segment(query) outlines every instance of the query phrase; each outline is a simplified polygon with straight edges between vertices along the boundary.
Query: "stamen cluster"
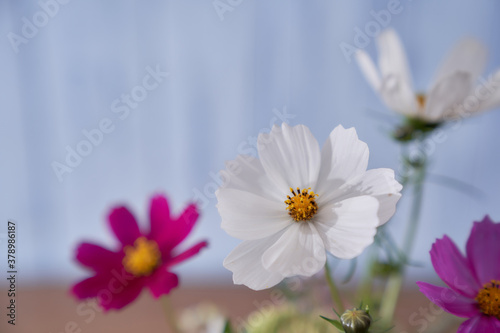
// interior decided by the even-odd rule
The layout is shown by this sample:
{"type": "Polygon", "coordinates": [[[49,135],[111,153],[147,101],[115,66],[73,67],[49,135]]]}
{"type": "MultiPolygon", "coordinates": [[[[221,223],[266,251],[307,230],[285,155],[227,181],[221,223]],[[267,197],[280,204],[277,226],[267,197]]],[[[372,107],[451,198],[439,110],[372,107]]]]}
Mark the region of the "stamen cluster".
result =
{"type": "Polygon", "coordinates": [[[475,299],[478,303],[480,309],[483,314],[487,315],[494,316],[500,320],[500,282],[496,280],[491,280],[491,282],[485,284],[478,294],[475,299]]]}
{"type": "Polygon", "coordinates": [[[124,248],[125,256],[123,260],[124,269],[135,276],[149,276],[160,263],[161,255],[157,244],[154,240],[149,240],[145,237],[140,237],[135,241],[134,246],[127,246],[124,248]]]}
{"type": "Polygon", "coordinates": [[[316,213],[318,209],[318,206],[314,199],[319,195],[312,192],[314,191],[309,192],[310,188],[301,190],[297,187],[296,192],[290,187],[290,191],[294,196],[287,195],[287,200],[284,201],[287,205],[286,209],[289,211],[289,215],[296,221],[306,221],[311,219],[316,213]]]}

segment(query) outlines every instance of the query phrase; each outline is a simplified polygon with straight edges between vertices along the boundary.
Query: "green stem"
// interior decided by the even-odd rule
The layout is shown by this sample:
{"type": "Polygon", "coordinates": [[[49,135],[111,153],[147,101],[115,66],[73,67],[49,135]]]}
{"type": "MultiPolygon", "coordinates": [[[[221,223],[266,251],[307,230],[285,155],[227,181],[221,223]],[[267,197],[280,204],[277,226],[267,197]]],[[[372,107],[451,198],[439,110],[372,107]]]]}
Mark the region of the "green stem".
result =
{"type": "Polygon", "coordinates": [[[387,284],[382,297],[382,301],[379,315],[382,319],[387,325],[392,324],[397,303],[403,280],[403,273],[402,271],[398,273],[391,274],[387,282],[387,284]]]}
{"type": "Polygon", "coordinates": [[[170,300],[169,296],[165,295],[161,297],[161,301],[167,323],[173,333],[180,333],[175,315],[175,312],[170,301],[170,300]]]}
{"type": "Polygon", "coordinates": [[[405,241],[403,245],[403,252],[408,259],[410,257],[418,227],[420,216],[422,204],[423,194],[423,184],[425,179],[426,171],[426,163],[424,160],[424,164],[415,170],[416,172],[414,184],[413,195],[413,201],[409,224],[406,231],[405,241]]]}
{"type": "MultiPolygon", "coordinates": [[[[373,289],[372,285],[374,276],[373,275],[373,271],[372,269],[373,265],[377,260],[378,254],[372,254],[368,262],[368,269],[365,270],[365,273],[361,280],[361,282],[357,292],[356,299],[359,301],[363,302],[363,304],[368,305],[373,309],[373,295],[372,291],[373,289]]],[[[379,251],[376,248],[372,251],[379,251]]]]}
{"type": "Polygon", "coordinates": [[[340,314],[343,314],[345,310],[339,291],[334,282],[333,278],[331,274],[330,268],[328,264],[328,261],[326,261],[325,266],[325,277],[329,287],[332,300],[336,306],[337,307],[336,311],[340,314]]]}
{"type": "MultiPolygon", "coordinates": [[[[413,185],[413,199],[409,221],[404,239],[403,250],[406,259],[402,264],[398,272],[394,273],[390,276],[385,289],[380,310],[380,315],[386,323],[392,323],[396,307],[403,282],[405,267],[408,263],[410,257],[418,227],[422,205],[423,193],[423,186],[426,174],[426,169],[427,163],[425,157],[419,164],[413,165],[412,169],[413,173],[410,180],[413,185]]],[[[420,141],[419,148],[422,148],[420,141]]],[[[420,151],[425,151],[421,149],[420,151]]]]}

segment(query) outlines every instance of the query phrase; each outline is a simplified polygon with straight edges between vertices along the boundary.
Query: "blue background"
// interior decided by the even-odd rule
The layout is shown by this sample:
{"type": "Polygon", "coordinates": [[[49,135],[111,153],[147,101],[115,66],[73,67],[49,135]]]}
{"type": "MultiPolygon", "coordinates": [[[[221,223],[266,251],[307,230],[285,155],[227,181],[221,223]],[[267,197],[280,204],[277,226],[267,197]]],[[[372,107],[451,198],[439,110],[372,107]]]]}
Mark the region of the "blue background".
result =
{"type": "MultiPolygon", "coordinates": [[[[307,124],[322,144],[334,126],[356,127],[359,137],[370,146],[370,168],[389,167],[400,171],[399,146],[389,138],[389,132],[400,119],[382,104],[362,75],[355,62],[348,63],[339,46],[342,42],[354,45],[355,30],[375,21],[370,11],[386,10],[390,1],[279,1],[233,0],[229,10],[219,15],[212,1],[119,1],[75,0],[60,5],[56,13],[41,24],[36,34],[15,49],[9,38],[13,33],[21,36],[25,18],[31,22],[42,9],[38,1],[0,1],[0,136],[0,238],[5,246],[7,218],[18,222],[18,266],[23,283],[68,283],[87,275],[72,262],[74,248],[80,240],[90,240],[109,246],[117,244],[104,221],[109,210],[114,204],[127,203],[146,228],[149,199],[155,192],[167,192],[176,213],[201,190],[206,198],[199,225],[186,244],[205,238],[210,241],[210,249],[176,269],[185,283],[231,283],[231,274],[222,267],[222,260],[238,242],[221,230],[214,195],[216,174],[224,167],[224,161],[234,159],[241,145],[249,146],[260,132],[268,131],[278,112],[290,114],[289,124],[307,124]],[[104,118],[110,119],[114,128],[71,173],[64,174],[60,183],[52,167],[54,161],[64,163],[67,145],[73,149],[85,138],[81,131],[97,128],[104,118]],[[112,109],[112,103],[141,84],[149,69],[158,67],[169,74],[123,121],[112,109]]],[[[480,219],[487,213],[495,220],[500,220],[499,133],[500,112],[493,111],[464,121],[458,129],[449,128],[443,141],[430,146],[430,177],[425,189],[424,205],[413,258],[425,268],[411,268],[409,283],[417,279],[434,277],[428,253],[434,240],[446,233],[463,248],[473,221],[480,219]],[[442,175],[467,183],[457,191],[442,175]]],[[[399,33],[407,51],[415,85],[418,89],[425,90],[446,53],[462,37],[474,35],[488,46],[490,55],[484,77],[500,66],[499,1],[453,1],[407,0],[400,2],[401,13],[391,16],[389,25],[399,33]]],[[[411,195],[407,194],[400,202],[398,211],[389,228],[398,240],[402,239],[411,195]]],[[[366,49],[373,57],[376,53],[374,39],[370,37],[366,49]]],[[[345,271],[349,265],[341,263],[338,268],[345,271]]]]}

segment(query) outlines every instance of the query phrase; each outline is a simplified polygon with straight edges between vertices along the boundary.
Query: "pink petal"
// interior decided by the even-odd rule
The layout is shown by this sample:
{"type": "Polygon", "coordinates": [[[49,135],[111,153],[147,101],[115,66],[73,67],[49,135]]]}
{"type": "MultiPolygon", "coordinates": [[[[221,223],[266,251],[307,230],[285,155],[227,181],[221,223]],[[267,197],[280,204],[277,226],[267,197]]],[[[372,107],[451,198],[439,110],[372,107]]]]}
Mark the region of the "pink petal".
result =
{"type": "Polygon", "coordinates": [[[96,297],[101,290],[105,290],[109,282],[109,276],[102,274],[97,275],[93,276],[82,281],[76,284],[72,287],[71,291],[74,296],[79,299],[83,299],[96,297]]]}
{"type": "Polygon", "coordinates": [[[129,276],[120,275],[117,271],[116,273],[102,274],[98,274],[92,277],[86,279],[78,283],[72,287],[71,291],[74,296],[79,299],[93,298],[97,298],[99,304],[104,310],[119,309],[125,306],[134,300],[140,293],[144,284],[145,279],[132,277],[129,273],[125,274],[129,276]]]}
{"type": "Polygon", "coordinates": [[[177,275],[160,268],[148,279],[147,284],[153,297],[157,299],[162,295],[167,294],[174,288],[178,286],[179,283],[177,275]]]}
{"type": "Polygon", "coordinates": [[[477,291],[482,287],[477,282],[471,266],[468,260],[462,255],[457,247],[449,237],[445,235],[442,239],[439,239],[433,244],[430,252],[432,263],[436,272],[443,281],[454,290],[465,296],[473,298],[477,295],[477,291]]]}
{"type": "Polygon", "coordinates": [[[164,195],[158,195],[152,198],[150,206],[150,222],[151,226],[149,238],[155,240],[161,235],[165,227],[172,223],[170,216],[170,211],[167,199],[164,195]]]}
{"type": "Polygon", "coordinates": [[[456,316],[469,318],[481,314],[475,300],[464,296],[452,290],[452,289],[435,286],[424,282],[419,282],[417,282],[421,292],[431,301],[446,311],[456,316]]]}
{"type": "Polygon", "coordinates": [[[500,321],[494,317],[490,316],[485,316],[481,315],[470,319],[461,324],[456,333],[491,333],[500,332],[500,321]]]}
{"type": "Polygon", "coordinates": [[[197,210],[197,206],[194,204],[190,204],[183,212],[179,217],[176,222],[176,232],[174,233],[176,236],[173,244],[175,244],[174,247],[184,240],[188,236],[195,224],[199,216],[199,214],[197,210]]]}
{"type": "Polygon", "coordinates": [[[128,245],[132,245],[137,238],[141,236],[140,230],[134,217],[127,208],[123,207],[119,207],[114,209],[113,209],[109,216],[109,223],[112,230],[116,236],[123,246],[128,245]]]}
{"type": "Polygon", "coordinates": [[[180,263],[186,260],[195,255],[202,249],[207,246],[208,246],[208,242],[204,241],[202,241],[183,252],[172,258],[168,261],[167,266],[170,267],[180,263]]]}
{"type": "Polygon", "coordinates": [[[476,327],[478,323],[480,320],[480,316],[476,316],[462,323],[457,331],[457,333],[469,333],[474,332],[476,331],[476,327]]]}
{"type": "Polygon", "coordinates": [[[165,254],[169,252],[183,240],[184,240],[191,231],[197,220],[199,216],[197,209],[195,204],[190,204],[184,211],[178,219],[169,221],[169,222],[163,229],[162,233],[158,236],[157,241],[161,250],[165,254]]]}
{"type": "Polygon", "coordinates": [[[467,256],[471,263],[475,272],[477,278],[480,285],[482,285],[493,280],[500,280],[500,224],[494,222],[486,215],[482,222],[475,222],[469,237],[466,248],[467,252],[467,256]]]}
{"type": "Polygon", "coordinates": [[[101,292],[98,296],[99,305],[106,311],[112,309],[120,309],[126,306],[135,300],[140,294],[144,285],[145,278],[138,278],[130,282],[125,286],[118,284],[114,285],[116,289],[111,290],[109,288],[103,292],[101,292]]]}
{"type": "Polygon", "coordinates": [[[113,252],[100,246],[93,244],[87,243],[83,243],[78,246],[76,253],[76,260],[80,262],[83,265],[92,269],[96,272],[108,272],[111,268],[120,266],[122,260],[123,254],[121,253],[113,252]]]}

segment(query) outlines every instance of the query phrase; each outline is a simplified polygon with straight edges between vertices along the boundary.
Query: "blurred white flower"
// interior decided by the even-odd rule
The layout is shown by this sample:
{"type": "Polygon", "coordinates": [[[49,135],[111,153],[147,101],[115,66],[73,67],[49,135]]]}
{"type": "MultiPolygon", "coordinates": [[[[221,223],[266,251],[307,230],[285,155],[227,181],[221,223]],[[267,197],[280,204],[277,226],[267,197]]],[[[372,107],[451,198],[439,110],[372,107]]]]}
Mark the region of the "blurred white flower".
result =
{"type": "Polygon", "coordinates": [[[496,71],[487,81],[483,79],[481,85],[476,85],[485,66],[487,58],[487,51],[481,42],[472,38],[463,39],[452,50],[446,58],[426,93],[415,93],[413,88],[411,74],[407,62],[407,58],[402,44],[396,32],[391,29],[386,29],[377,37],[378,57],[378,69],[366,51],[358,50],[356,54],[357,61],[366,79],[388,107],[393,110],[411,118],[415,118],[432,123],[439,123],[447,120],[467,117],[473,114],[500,106],[500,70],[496,71]]]}
{"type": "Polygon", "coordinates": [[[239,155],[236,160],[227,163],[226,182],[216,193],[218,201],[217,207],[222,218],[222,228],[230,235],[244,241],[235,248],[224,261],[224,266],[233,272],[234,284],[243,284],[257,291],[274,286],[284,278],[295,275],[312,276],[324,267],[327,251],[339,258],[349,259],[358,256],[373,240],[377,227],[385,223],[394,213],[402,186],[395,180],[393,169],[367,169],[369,151],[366,143],[359,140],[354,128],[348,129],[338,126],[332,131],[322,150],[308,128],[302,125],[291,127],[285,123],[280,127],[274,126],[269,134],[259,134],[257,145],[260,160],[249,156],[239,155]]]}
{"type": "Polygon", "coordinates": [[[188,333],[219,333],[223,332],[225,326],[226,320],[223,314],[214,304],[206,303],[200,303],[200,304],[186,309],[182,312],[178,322],[181,332],[188,333]]]}
{"type": "Polygon", "coordinates": [[[285,305],[285,306],[266,308],[266,311],[256,311],[248,316],[247,324],[244,328],[244,332],[249,333],[305,333],[327,333],[332,332],[332,326],[326,321],[320,318],[321,312],[314,309],[310,309],[305,313],[298,311],[298,309],[292,305],[285,305]]]}

